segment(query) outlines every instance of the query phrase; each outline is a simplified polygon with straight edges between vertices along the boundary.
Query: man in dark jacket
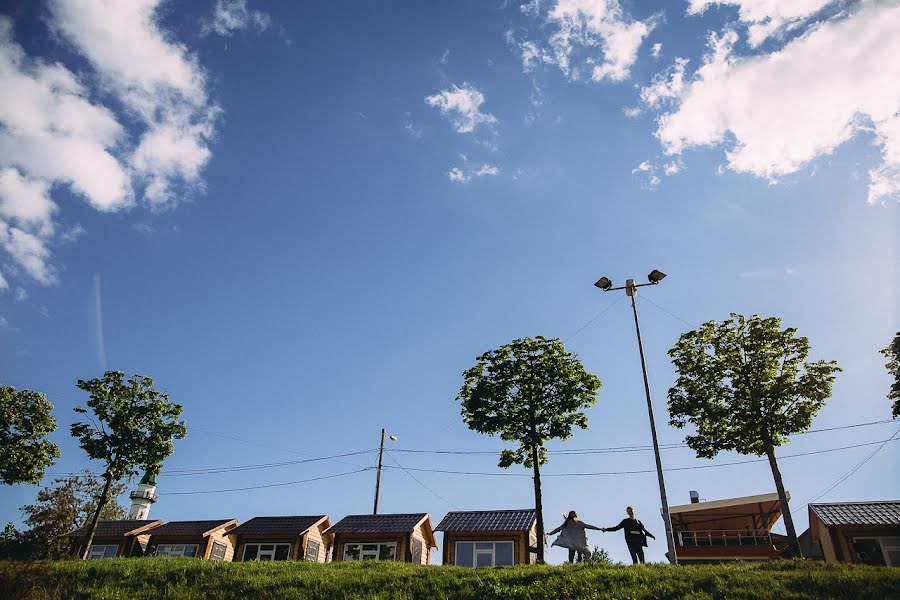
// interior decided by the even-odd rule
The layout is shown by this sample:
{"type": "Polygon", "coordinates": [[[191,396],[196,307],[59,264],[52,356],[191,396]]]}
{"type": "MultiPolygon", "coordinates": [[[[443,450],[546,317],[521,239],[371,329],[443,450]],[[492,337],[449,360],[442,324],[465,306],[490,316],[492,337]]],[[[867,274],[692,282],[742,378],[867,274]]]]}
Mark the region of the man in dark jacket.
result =
{"type": "Polygon", "coordinates": [[[619,524],[614,527],[608,528],[602,528],[602,531],[607,532],[623,529],[626,543],[632,558],[633,564],[645,563],[643,547],[647,545],[646,538],[649,537],[656,539],[651,533],[647,531],[641,521],[635,518],[633,508],[629,506],[626,510],[628,517],[622,520],[619,524]]]}

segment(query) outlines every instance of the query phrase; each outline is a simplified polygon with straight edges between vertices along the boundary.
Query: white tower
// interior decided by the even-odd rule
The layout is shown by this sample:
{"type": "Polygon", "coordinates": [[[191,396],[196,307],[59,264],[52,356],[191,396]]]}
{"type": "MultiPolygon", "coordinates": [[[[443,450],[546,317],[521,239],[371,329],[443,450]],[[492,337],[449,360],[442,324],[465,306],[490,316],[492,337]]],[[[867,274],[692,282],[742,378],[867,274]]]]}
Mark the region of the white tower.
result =
{"type": "Polygon", "coordinates": [[[156,478],[158,475],[158,468],[148,469],[135,490],[131,492],[130,496],[132,503],[129,514],[129,519],[138,519],[143,520],[149,518],[149,512],[151,505],[159,499],[156,493],[156,478]]]}

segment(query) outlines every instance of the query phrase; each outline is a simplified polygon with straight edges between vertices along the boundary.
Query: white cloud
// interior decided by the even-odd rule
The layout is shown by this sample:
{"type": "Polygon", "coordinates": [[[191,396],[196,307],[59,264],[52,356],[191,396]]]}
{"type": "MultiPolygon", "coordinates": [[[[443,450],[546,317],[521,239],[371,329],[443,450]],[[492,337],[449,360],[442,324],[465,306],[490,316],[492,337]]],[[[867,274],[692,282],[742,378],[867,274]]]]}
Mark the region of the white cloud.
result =
{"type": "Polygon", "coordinates": [[[439,109],[441,113],[451,121],[456,131],[460,133],[471,133],[481,124],[493,124],[498,121],[492,114],[481,112],[481,107],[485,100],[483,93],[468,83],[463,83],[462,86],[452,85],[451,89],[444,90],[434,95],[426,97],[425,101],[428,105],[439,109]]]}
{"type": "Polygon", "coordinates": [[[628,118],[635,118],[639,116],[643,111],[639,107],[623,107],[623,114],[628,118]]]}
{"type": "Polygon", "coordinates": [[[674,110],[660,116],[657,134],[667,155],[678,155],[688,148],[731,144],[726,151],[728,169],[774,180],[795,172],[816,158],[833,153],[839,146],[859,133],[872,133],[881,150],[881,163],[870,171],[868,202],[876,202],[900,193],[900,45],[900,4],[866,0],[846,16],[817,23],[775,52],[744,57],[735,55],[733,48],[738,36],[733,30],[709,36],[710,51],[701,67],[677,91],[674,110]]]}
{"type": "Polygon", "coordinates": [[[676,174],[682,170],[683,164],[680,160],[676,160],[667,163],[663,165],[663,171],[666,176],[672,176],[676,174]]]}
{"type": "Polygon", "coordinates": [[[28,299],[29,295],[26,289],[20,286],[15,289],[14,296],[16,301],[22,302],[28,299]]]}
{"type": "Polygon", "coordinates": [[[593,81],[608,79],[615,81],[623,81],[629,76],[631,67],[637,59],[638,50],[646,37],[654,27],[654,20],[636,21],[625,14],[617,0],[556,0],[546,11],[537,3],[522,6],[523,12],[536,16],[543,15],[545,19],[555,30],[546,41],[546,49],[531,41],[519,43],[525,70],[530,70],[539,60],[559,67],[566,76],[574,80],[582,79],[587,71],[593,81]]]}
{"type": "Polygon", "coordinates": [[[8,321],[5,317],[1,316],[0,317],[0,327],[4,328],[8,327],[8,321]]]}
{"type": "Polygon", "coordinates": [[[656,108],[672,100],[677,99],[682,95],[685,83],[684,79],[686,67],[689,61],[683,58],[677,58],[674,64],[667,70],[656,75],[650,85],[642,88],[640,94],[641,101],[651,108],[656,108]]]}
{"type": "Polygon", "coordinates": [[[739,20],[748,25],[748,40],[751,46],[756,47],[771,36],[796,27],[809,17],[814,15],[835,0],[689,0],[688,12],[692,14],[698,14],[703,12],[712,5],[730,5],[739,7],[739,20]]]}
{"type": "Polygon", "coordinates": [[[651,52],[652,57],[657,58],[659,57],[662,49],[662,43],[654,43],[652,47],[651,52]]]}
{"type": "Polygon", "coordinates": [[[487,163],[482,164],[477,167],[470,166],[466,155],[461,155],[464,164],[463,168],[455,167],[448,172],[448,177],[452,182],[461,183],[468,183],[474,178],[486,176],[497,176],[500,172],[499,168],[494,165],[487,163]]]}
{"type": "Polygon", "coordinates": [[[447,64],[450,53],[450,49],[445,49],[442,54],[439,60],[440,65],[441,64],[447,64]]]}
{"type": "Polygon", "coordinates": [[[201,171],[210,158],[209,142],[221,110],[210,100],[203,72],[188,49],[159,28],[156,11],[162,0],[49,0],[47,26],[73,50],[71,62],[78,65],[77,73],[61,62],[52,63],[27,53],[15,38],[12,18],[0,16],[0,235],[0,249],[13,260],[5,266],[5,276],[24,276],[46,286],[57,280],[50,249],[54,244],[72,242],[85,231],[80,225],[61,226],[55,222],[59,212],[52,196],[57,188],[66,187],[100,212],[125,210],[142,200],[154,207],[174,205],[183,192],[202,187],[201,171]]]}
{"type": "Polygon", "coordinates": [[[8,289],[9,285],[2,272],[1,270],[0,273],[0,291],[4,291],[8,289]]]}
{"type": "Polygon", "coordinates": [[[639,165],[632,170],[632,174],[637,174],[635,173],[650,171],[652,168],[651,164],[647,161],[643,161],[639,165]]]}
{"type": "Polygon", "coordinates": [[[271,24],[271,18],[268,14],[261,11],[248,9],[246,0],[217,0],[211,17],[202,21],[202,35],[213,33],[223,36],[230,36],[236,31],[240,30],[253,29],[260,33],[266,30],[271,24]]]}

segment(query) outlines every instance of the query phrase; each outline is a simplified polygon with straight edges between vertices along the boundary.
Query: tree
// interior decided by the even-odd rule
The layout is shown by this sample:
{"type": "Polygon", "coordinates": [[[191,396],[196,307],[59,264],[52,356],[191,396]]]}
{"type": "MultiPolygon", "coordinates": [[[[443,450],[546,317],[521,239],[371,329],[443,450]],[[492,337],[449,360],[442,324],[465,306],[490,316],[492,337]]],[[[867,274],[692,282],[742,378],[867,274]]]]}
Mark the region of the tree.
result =
{"type": "Polygon", "coordinates": [[[544,443],[551,439],[568,439],[574,425],[587,430],[587,416],[583,411],[594,404],[601,382],[597,377],[587,372],[576,356],[567,352],[560,340],[539,337],[520,339],[479,356],[476,365],[464,372],[464,383],[457,398],[461,403],[463,420],[471,430],[490,435],[499,435],[502,440],[519,443],[515,450],[506,449],[500,454],[499,466],[505,468],[517,463],[533,469],[538,545],[538,562],[544,563],[544,529],[542,513],[540,467],[548,461],[544,443]]]}
{"type": "Polygon", "coordinates": [[[834,361],[805,362],[809,351],[809,339],[798,336],[795,328],[781,329],[781,320],[775,317],[763,318],[756,315],[749,318],[733,313],[729,319],[719,323],[712,321],[702,324],[698,330],[684,333],[669,353],[678,372],[677,381],[667,394],[671,426],[682,428],[689,423],[696,428],[696,434],[686,436],[686,443],[702,458],[711,458],[721,451],[735,451],[739,453],[768,457],[782,509],[789,541],[794,553],[799,556],[800,550],[781,475],[776,461],[775,448],[785,443],[788,436],[808,429],[814,416],[830,396],[835,375],[840,370],[834,361]]]}
{"type": "Polygon", "coordinates": [[[610,555],[606,549],[594,546],[592,553],[583,560],[585,564],[597,566],[602,565],[608,566],[614,564],[610,555]]]}
{"type": "Polygon", "coordinates": [[[80,414],[87,415],[90,423],[78,422],[71,425],[71,432],[91,459],[103,461],[105,465],[103,476],[104,484],[88,528],[83,558],[87,556],[101,511],[106,505],[112,483],[159,466],[174,450],[173,440],[185,438],[186,430],[184,422],[178,420],[183,407],[169,401],[168,394],[155,391],[153,378],[137,374],[126,380],[123,372],[109,371],[102,377],[86,381],[78,379],[77,386],[91,395],[86,403],[93,416],[84,408],[73,409],[80,414]]]}
{"type": "Polygon", "coordinates": [[[900,416],[900,332],[897,332],[892,342],[888,347],[884,348],[881,352],[888,360],[885,366],[894,377],[894,381],[888,393],[888,400],[894,400],[892,414],[894,418],[900,416]]]}
{"type": "Polygon", "coordinates": [[[41,393],[25,389],[19,391],[10,386],[0,387],[0,483],[8,484],[21,483],[39,484],[45,471],[59,456],[59,449],[57,445],[45,439],[48,434],[55,431],[57,424],[51,413],[53,406],[41,393]]]}
{"type": "MultiPolygon", "coordinates": [[[[29,546],[28,557],[34,559],[61,558],[69,555],[68,541],[60,537],[74,529],[85,526],[96,511],[98,499],[104,486],[103,479],[86,470],[81,474],[55,479],[51,485],[39,491],[35,503],[22,507],[25,524],[31,528],[21,536],[29,546]]],[[[127,508],[115,501],[126,490],[129,482],[126,480],[113,483],[110,487],[107,500],[101,509],[99,518],[108,520],[123,519],[127,514],[127,508]]]]}

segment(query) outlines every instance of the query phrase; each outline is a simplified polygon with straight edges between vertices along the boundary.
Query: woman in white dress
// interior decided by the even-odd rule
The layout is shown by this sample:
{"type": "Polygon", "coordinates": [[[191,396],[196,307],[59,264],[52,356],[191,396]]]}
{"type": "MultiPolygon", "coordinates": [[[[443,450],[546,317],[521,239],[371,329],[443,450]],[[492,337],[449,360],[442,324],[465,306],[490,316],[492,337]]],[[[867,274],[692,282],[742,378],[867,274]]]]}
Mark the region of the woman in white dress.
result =
{"type": "Polygon", "coordinates": [[[568,559],[571,564],[576,561],[581,562],[586,558],[590,556],[591,552],[587,541],[586,530],[591,529],[600,531],[601,528],[588,524],[579,520],[575,510],[571,510],[562,525],[547,534],[552,535],[560,533],[559,537],[551,545],[558,546],[568,549],[568,559]]]}

